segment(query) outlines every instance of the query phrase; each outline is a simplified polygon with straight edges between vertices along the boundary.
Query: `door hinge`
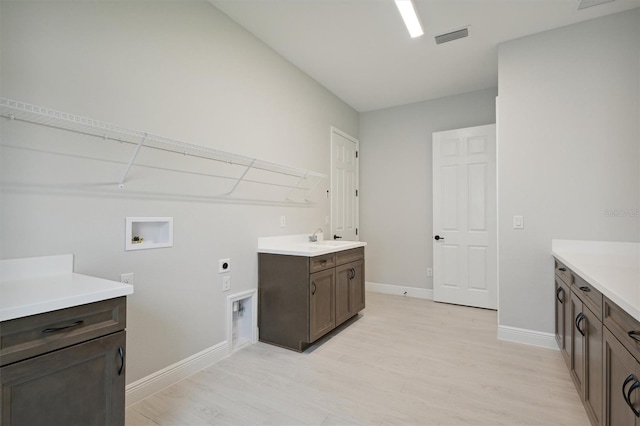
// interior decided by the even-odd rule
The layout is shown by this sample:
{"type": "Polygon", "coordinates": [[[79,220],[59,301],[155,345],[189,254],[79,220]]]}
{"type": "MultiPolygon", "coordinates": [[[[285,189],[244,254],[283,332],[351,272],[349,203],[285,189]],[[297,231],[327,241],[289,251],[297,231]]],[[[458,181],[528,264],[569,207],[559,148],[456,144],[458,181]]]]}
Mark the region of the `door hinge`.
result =
{"type": "Polygon", "coordinates": [[[358,154],[359,155],[357,150],[356,152],[355,150],[355,158],[358,158],[358,154]]]}
{"type": "Polygon", "coordinates": [[[358,197],[358,191],[356,188],[355,192],[355,196],[358,197]]]}

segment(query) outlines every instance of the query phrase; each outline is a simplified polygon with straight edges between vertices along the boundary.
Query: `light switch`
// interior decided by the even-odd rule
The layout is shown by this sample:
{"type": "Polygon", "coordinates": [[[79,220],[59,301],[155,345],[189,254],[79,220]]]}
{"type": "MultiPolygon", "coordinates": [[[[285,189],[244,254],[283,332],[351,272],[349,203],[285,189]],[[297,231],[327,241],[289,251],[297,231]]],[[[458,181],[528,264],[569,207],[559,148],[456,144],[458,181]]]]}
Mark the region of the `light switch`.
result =
{"type": "Polygon", "coordinates": [[[514,215],[513,218],[513,228],[516,229],[523,229],[524,227],[524,225],[523,216],[518,215],[514,215]]]}

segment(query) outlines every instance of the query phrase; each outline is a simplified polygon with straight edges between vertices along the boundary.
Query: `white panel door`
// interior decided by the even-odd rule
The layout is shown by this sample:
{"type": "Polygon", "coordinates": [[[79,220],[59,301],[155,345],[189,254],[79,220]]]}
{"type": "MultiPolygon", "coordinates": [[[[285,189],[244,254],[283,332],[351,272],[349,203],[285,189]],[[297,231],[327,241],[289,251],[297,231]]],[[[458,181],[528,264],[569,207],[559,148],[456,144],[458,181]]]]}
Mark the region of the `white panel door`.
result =
{"type": "Polygon", "coordinates": [[[331,131],[331,234],[324,237],[328,239],[336,236],[345,240],[355,241],[359,240],[358,231],[358,179],[359,173],[358,140],[337,129],[332,126],[331,131]]]}
{"type": "Polygon", "coordinates": [[[496,188],[496,125],[488,125],[433,133],[433,211],[434,301],[493,309],[497,309],[497,231],[496,188]]]}

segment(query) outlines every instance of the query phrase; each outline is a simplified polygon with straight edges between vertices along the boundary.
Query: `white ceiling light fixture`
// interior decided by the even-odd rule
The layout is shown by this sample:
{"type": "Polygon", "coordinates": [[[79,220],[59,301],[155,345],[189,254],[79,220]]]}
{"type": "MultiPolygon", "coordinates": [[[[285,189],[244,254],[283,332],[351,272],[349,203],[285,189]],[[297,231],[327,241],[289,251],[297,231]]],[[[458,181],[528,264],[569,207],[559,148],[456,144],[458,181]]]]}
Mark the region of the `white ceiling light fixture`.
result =
{"type": "Polygon", "coordinates": [[[412,0],[395,0],[395,3],[402,17],[411,37],[414,38],[418,37],[424,34],[422,27],[414,7],[412,0]]]}

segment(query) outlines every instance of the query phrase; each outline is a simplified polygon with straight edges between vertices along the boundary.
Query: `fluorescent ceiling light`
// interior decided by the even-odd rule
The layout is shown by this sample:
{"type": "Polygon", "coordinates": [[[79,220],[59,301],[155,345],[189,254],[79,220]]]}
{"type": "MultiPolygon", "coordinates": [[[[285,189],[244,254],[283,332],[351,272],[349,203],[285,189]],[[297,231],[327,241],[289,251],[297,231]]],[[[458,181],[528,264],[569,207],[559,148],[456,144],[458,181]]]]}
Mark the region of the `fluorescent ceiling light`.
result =
{"type": "Polygon", "coordinates": [[[396,5],[412,38],[418,37],[424,34],[423,30],[415,10],[412,0],[395,0],[396,5]]]}

